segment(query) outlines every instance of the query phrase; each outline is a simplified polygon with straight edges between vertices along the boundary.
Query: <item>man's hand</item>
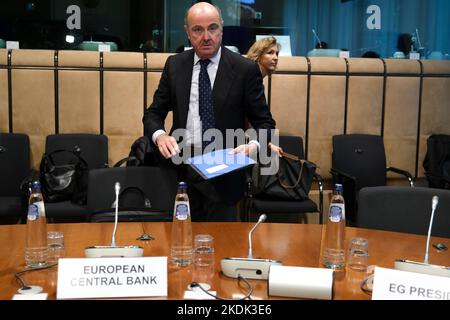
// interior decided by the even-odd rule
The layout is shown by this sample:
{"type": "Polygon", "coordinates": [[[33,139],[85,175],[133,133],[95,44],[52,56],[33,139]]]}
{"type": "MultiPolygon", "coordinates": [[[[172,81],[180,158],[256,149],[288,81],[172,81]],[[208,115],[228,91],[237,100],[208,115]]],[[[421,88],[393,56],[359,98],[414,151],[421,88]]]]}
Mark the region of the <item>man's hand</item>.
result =
{"type": "Polygon", "coordinates": [[[167,134],[162,134],[156,138],[156,145],[157,145],[160,152],[164,157],[164,158],[168,159],[174,156],[180,152],[178,145],[175,139],[167,134]]]}
{"type": "Polygon", "coordinates": [[[230,154],[233,154],[240,153],[244,155],[249,156],[257,152],[257,145],[253,143],[249,143],[251,144],[247,144],[241,145],[234,149],[230,151],[230,154]]]}

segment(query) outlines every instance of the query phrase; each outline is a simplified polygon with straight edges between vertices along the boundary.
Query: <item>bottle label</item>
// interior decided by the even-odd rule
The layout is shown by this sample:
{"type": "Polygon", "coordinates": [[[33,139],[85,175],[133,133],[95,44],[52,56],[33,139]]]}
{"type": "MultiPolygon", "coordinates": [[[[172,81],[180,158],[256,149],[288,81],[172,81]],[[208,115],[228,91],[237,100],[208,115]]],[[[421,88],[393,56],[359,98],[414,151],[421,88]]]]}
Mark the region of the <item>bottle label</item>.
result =
{"type": "Polygon", "coordinates": [[[45,216],[44,211],[44,203],[41,201],[37,202],[36,202],[29,205],[28,210],[27,219],[33,221],[39,219],[40,216],[45,216]]]}
{"type": "Polygon", "coordinates": [[[175,207],[175,215],[176,219],[181,220],[185,220],[188,218],[189,214],[189,203],[184,201],[182,202],[176,202],[175,207]]]}
{"type": "Polygon", "coordinates": [[[344,204],[335,203],[330,205],[329,214],[329,220],[332,222],[339,222],[345,219],[345,204],[344,204]]]}

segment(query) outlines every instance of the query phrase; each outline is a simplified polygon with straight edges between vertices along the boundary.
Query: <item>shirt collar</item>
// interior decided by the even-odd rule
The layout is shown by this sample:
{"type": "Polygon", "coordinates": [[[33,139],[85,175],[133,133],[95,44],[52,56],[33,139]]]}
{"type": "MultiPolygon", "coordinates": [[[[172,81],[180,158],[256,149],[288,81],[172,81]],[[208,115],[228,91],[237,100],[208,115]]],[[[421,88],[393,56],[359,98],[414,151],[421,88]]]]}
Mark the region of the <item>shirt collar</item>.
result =
{"type": "MultiPolygon", "coordinates": [[[[213,63],[217,65],[219,64],[221,56],[221,51],[222,47],[219,47],[219,49],[217,53],[212,57],[209,60],[213,63]]],[[[195,52],[194,57],[194,65],[195,65],[201,60],[195,52]]]]}

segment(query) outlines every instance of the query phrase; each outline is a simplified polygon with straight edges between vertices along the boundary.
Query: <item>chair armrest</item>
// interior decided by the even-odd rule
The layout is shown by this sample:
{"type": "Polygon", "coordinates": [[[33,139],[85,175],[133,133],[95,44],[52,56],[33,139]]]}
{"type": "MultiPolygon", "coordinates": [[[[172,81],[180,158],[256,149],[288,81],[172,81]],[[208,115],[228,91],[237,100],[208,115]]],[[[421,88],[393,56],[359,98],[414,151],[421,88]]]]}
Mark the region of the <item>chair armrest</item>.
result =
{"type": "Polygon", "coordinates": [[[115,168],[120,167],[125,163],[127,163],[127,165],[133,163],[132,167],[133,166],[138,166],[140,165],[140,161],[134,156],[128,156],[118,161],[113,167],[115,168]]]}
{"type": "Polygon", "coordinates": [[[398,168],[392,167],[388,167],[386,170],[386,172],[390,171],[404,176],[408,179],[410,186],[410,187],[414,187],[414,180],[411,174],[408,172],[404,170],[398,168]]]}
{"type": "Polygon", "coordinates": [[[323,184],[323,180],[321,176],[317,173],[314,173],[314,174],[313,178],[317,181],[319,188],[319,215],[320,213],[319,219],[319,223],[322,224],[323,224],[323,191],[324,189],[323,184]]]}
{"type": "Polygon", "coordinates": [[[330,172],[333,176],[334,177],[343,177],[350,180],[354,181],[356,183],[357,178],[349,174],[344,172],[337,169],[331,168],[330,172]]]}

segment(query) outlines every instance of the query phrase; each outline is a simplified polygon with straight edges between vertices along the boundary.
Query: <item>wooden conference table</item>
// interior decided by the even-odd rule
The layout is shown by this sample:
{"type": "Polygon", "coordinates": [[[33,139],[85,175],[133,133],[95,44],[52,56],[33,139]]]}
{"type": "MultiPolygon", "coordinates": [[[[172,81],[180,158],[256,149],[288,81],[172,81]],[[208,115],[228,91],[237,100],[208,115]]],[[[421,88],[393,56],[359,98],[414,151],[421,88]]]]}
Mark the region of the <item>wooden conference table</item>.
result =
{"type": "MultiPolygon", "coordinates": [[[[286,224],[268,224],[261,224],[253,234],[253,257],[281,260],[285,266],[319,267],[325,226],[320,225],[286,224]]],[[[221,273],[220,260],[225,257],[246,257],[248,253],[248,234],[254,223],[193,223],[193,234],[211,234],[215,241],[215,271],[212,277],[212,288],[219,296],[236,299],[245,295],[246,289],[238,284],[236,279],[228,278],[221,273]]],[[[369,239],[369,264],[393,269],[395,259],[404,259],[423,261],[426,240],[425,236],[352,228],[346,228],[346,244],[352,237],[363,237],[369,239]]],[[[20,287],[14,276],[16,272],[24,270],[24,253],[26,225],[2,225],[0,229],[0,299],[11,299],[20,287]]],[[[49,224],[47,230],[52,231],[63,231],[65,236],[66,258],[83,258],[85,247],[95,245],[110,245],[113,223],[78,223],[76,224],[49,224]]],[[[141,245],[144,249],[144,256],[169,256],[171,237],[171,223],[144,223],[145,230],[156,239],[143,242],[135,239],[142,234],[142,223],[119,223],[116,239],[117,245],[141,245]]],[[[360,284],[366,273],[347,269],[345,272],[335,273],[334,300],[368,300],[372,297],[360,289],[360,284]]],[[[184,292],[194,276],[193,267],[178,268],[168,265],[168,296],[162,299],[183,299],[184,292]]],[[[27,273],[22,276],[26,283],[42,286],[50,299],[56,299],[57,267],[52,269],[27,273]]],[[[280,299],[277,297],[268,297],[266,280],[249,280],[253,288],[252,299],[280,299]]],[[[430,251],[430,264],[448,265],[450,261],[450,251],[439,252],[431,246],[430,251]]],[[[431,243],[441,242],[450,247],[450,239],[432,237],[431,243]]]]}

